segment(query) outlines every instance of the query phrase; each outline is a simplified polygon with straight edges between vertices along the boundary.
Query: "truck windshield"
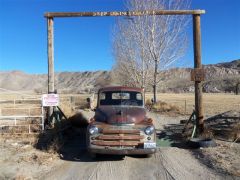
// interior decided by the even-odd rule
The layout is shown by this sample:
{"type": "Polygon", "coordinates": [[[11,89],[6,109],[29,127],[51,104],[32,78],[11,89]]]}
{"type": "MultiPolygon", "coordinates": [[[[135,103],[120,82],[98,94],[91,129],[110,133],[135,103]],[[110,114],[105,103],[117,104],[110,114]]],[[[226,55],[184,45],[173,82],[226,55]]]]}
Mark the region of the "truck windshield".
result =
{"type": "Polygon", "coordinates": [[[143,100],[142,95],[140,92],[128,91],[104,91],[106,92],[101,92],[99,95],[99,105],[116,105],[141,106],[143,105],[143,100]]]}

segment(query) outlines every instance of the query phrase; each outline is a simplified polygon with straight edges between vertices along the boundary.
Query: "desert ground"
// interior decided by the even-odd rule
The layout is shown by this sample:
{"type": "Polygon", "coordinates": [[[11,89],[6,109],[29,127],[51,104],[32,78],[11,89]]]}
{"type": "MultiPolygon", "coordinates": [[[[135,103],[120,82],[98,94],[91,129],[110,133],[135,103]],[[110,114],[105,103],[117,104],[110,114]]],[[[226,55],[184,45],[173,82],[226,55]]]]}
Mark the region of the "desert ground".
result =
{"type": "MultiPolygon", "coordinates": [[[[179,121],[188,118],[192,108],[194,100],[193,94],[159,94],[159,99],[178,105],[182,112],[174,115],[165,113],[155,113],[149,112],[148,115],[153,118],[159,139],[159,146],[156,154],[149,158],[138,156],[111,156],[103,155],[93,160],[90,158],[85,150],[83,133],[82,128],[72,127],[66,132],[66,139],[57,152],[52,146],[45,150],[41,149],[36,146],[41,136],[37,134],[27,134],[23,135],[7,133],[0,136],[0,179],[91,179],[95,179],[99,180],[104,179],[131,179],[135,180],[142,179],[240,179],[240,163],[239,159],[240,153],[240,144],[229,141],[216,140],[218,146],[209,148],[199,149],[190,149],[184,145],[182,140],[177,138],[171,138],[173,134],[178,136],[182,127],[179,121]],[[161,143],[161,141],[168,142],[167,144],[161,143]],[[185,105],[187,100],[187,111],[185,105]],[[161,134],[166,134],[162,138],[161,134]]],[[[208,117],[231,110],[240,112],[240,96],[228,94],[204,94],[204,101],[205,115],[208,117]]],[[[94,112],[84,109],[79,109],[81,105],[89,95],[63,95],[62,100],[61,107],[66,114],[70,116],[77,112],[83,114],[86,118],[90,118],[94,112]],[[75,99],[70,97],[77,97],[75,99]]],[[[10,95],[1,95],[0,99],[10,99],[19,98],[18,96],[10,95]]],[[[151,98],[147,93],[146,97],[151,98]]]]}
{"type": "MultiPolygon", "coordinates": [[[[203,93],[203,102],[204,114],[207,116],[215,115],[221,113],[232,110],[240,110],[240,97],[236,95],[232,94],[215,93],[203,93]]],[[[192,93],[179,94],[169,93],[159,93],[157,97],[158,97],[158,100],[164,101],[170,104],[173,104],[179,107],[183,113],[187,113],[188,114],[192,113],[194,106],[194,94],[192,93]]],[[[151,94],[146,94],[146,99],[151,98],[151,94]]]]}

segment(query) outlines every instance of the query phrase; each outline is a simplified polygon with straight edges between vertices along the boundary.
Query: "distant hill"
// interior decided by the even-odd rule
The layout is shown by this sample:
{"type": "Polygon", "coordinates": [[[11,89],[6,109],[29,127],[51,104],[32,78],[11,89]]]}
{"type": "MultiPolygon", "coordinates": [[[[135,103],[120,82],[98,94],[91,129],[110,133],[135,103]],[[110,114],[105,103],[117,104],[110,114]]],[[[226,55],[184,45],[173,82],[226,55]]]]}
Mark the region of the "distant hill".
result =
{"type": "Polygon", "coordinates": [[[240,60],[235,60],[231,62],[220,63],[213,65],[207,65],[210,66],[214,66],[218,67],[229,68],[239,70],[240,68],[240,60]]]}
{"type": "MultiPolygon", "coordinates": [[[[85,93],[95,91],[100,87],[106,85],[112,84],[111,76],[111,72],[105,71],[95,71],[93,72],[88,71],[84,72],[64,72],[56,73],[55,77],[56,89],[58,89],[58,92],[65,93],[85,93]]],[[[206,79],[203,85],[204,92],[229,92],[234,91],[235,85],[237,81],[240,81],[240,60],[235,60],[235,61],[216,64],[206,65],[204,67],[206,74],[206,79]]],[[[10,71],[8,72],[0,72],[0,88],[17,91],[32,91],[36,92],[41,93],[47,92],[47,74],[27,74],[23,72],[19,71],[10,71]]],[[[164,92],[190,92],[194,91],[194,83],[190,81],[190,68],[176,68],[163,72],[162,80],[158,87],[159,91],[164,92]]]]}
{"type": "MultiPolygon", "coordinates": [[[[235,60],[231,62],[229,62],[216,64],[204,65],[205,75],[205,80],[203,84],[203,91],[206,92],[230,92],[235,91],[235,87],[237,82],[240,82],[240,60],[235,60]]],[[[175,68],[177,69],[172,69],[164,72],[163,78],[162,85],[159,86],[160,90],[160,91],[175,92],[193,92],[194,90],[194,82],[190,82],[190,73],[191,69],[189,68],[175,68]]]]}
{"type": "MultiPolygon", "coordinates": [[[[59,92],[66,93],[83,93],[88,92],[101,85],[102,81],[106,83],[107,82],[109,77],[110,77],[109,72],[105,71],[99,71],[91,72],[87,71],[85,72],[65,72],[55,73],[55,84],[56,88],[59,92]]],[[[47,74],[27,74],[21,71],[11,71],[7,72],[0,72],[0,88],[17,91],[34,91],[40,93],[47,92],[47,74]]]]}

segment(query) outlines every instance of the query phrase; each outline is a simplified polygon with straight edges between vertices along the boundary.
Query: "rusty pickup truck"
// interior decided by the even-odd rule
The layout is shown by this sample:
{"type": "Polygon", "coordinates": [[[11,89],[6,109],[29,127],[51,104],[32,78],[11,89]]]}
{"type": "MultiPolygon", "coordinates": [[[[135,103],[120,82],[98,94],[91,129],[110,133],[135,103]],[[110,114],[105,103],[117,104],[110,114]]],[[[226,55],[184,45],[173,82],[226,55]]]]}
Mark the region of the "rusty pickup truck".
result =
{"type": "Polygon", "coordinates": [[[98,99],[94,117],[91,119],[87,129],[87,144],[88,150],[91,156],[95,158],[97,154],[113,154],[120,155],[137,154],[141,154],[149,156],[156,152],[156,135],[155,128],[153,124],[152,119],[146,116],[146,110],[144,107],[144,102],[143,89],[139,88],[123,87],[116,86],[118,87],[109,87],[101,88],[98,93],[98,99]]]}

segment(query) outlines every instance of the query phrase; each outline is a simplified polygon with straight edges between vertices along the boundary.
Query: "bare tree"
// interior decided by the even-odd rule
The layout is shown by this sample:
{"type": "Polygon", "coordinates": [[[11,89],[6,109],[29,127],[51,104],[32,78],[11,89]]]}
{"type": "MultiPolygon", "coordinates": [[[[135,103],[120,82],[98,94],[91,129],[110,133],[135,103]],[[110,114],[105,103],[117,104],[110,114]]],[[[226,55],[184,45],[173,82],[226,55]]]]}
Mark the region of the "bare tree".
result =
{"type": "Polygon", "coordinates": [[[136,31],[135,26],[132,25],[131,18],[121,19],[118,22],[114,31],[114,41],[113,45],[114,49],[114,53],[116,62],[114,68],[114,74],[117,78],[121,84],[130,86],[139,87],[145,87],[147,77],[149,73],[150,62],[147,57],[147,53],[144,46],[143,36],[139,37],[136,36],[136,31]]]}
{"type": "MultiPolygon", "coordinates": [[[[119,19],[116,26],[117,32],[114,39],[114,51],[116,62],[116,70],[117,70],[126,76],[127,75],[129,79],[125,79],[143,87],[147,85],[151,85],[153,89],[154,99],[155,103],[157,100],[157,86],[161,80],[160,75],[160,71],[165,70],[174,65],[179,58],[183,56],[187,47],[187,35],[186,30],[189,23],[188,16],[168,15],[162,16],[136,16],[126,19],[123,18],[119,19]],[[130,79],[133,73],[134,80],[130,79]]],[[[131,0],[126,3],[127,9],[131,11],[138,10],[159,10],[163,9],[168,10],[189,9],[190,5],[190,0],[131,0]]]]}

